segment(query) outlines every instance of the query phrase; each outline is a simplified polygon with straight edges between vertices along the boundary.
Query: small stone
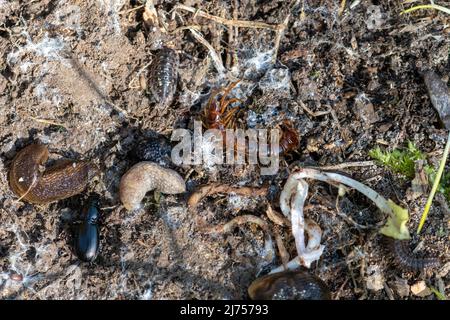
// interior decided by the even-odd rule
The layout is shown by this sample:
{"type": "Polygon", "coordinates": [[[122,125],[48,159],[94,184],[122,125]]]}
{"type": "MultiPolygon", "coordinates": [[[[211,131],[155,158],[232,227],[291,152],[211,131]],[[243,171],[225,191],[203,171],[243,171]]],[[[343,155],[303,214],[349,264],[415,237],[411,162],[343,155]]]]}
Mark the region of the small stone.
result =
{"type": "Polygon", "coordinates": [[[416,283],[411,286],[411,292],[416,296],[420,297],[424,297],[428,296],[432,293],[430,289],[427,286],[425,282],[423,280],[416,283]]]}
{"type": "Polygon", "coordinates": [[[365,21],[366,23],[367,29],[372,30],[376,30],[381,28],[385,22],[386,20],[386,16],[381,10],[381,6],[372,5],[367,8],[367,13],[366,11],[367,16],[365,21]]]}
{"type": "Polygon", "coordinates": [[[368,125],[372,124],[380,120],[380,119],[377,113],[375,112],[374,107],[369,98],[363,93],[362,93],[355,97],[355,106],[356,110],[355,111],[359,118],[364,122],[364,126],[368,128],[368,125]]]}
{"type": "Polygon", "coordinates": [[[397,294],[397,295],[401,297],[405,297],[409,296],[410,292],[410,287],[408,284],[407,280],[406,280],[402,278],[398,278],[394,281],[390,282],[391,287],[392,287],[397,294]]]}
{"type": "Polygon", "coordinates": [[[376,265],[372,266],[369,266],[367,270],[367,274],[368,274],[366,281],[366,285],[369,290],[378,291],[382,290],[384,287],[384,283],[385,281],[382,273],[381,272],[380,267],[376,265]]]}
{"type": "Polygon", "coordinates": [[[450,262],[448,262],[442,266],[439,270],[437,274],[438,277],[444,278],[450,271],[450,262]]]}

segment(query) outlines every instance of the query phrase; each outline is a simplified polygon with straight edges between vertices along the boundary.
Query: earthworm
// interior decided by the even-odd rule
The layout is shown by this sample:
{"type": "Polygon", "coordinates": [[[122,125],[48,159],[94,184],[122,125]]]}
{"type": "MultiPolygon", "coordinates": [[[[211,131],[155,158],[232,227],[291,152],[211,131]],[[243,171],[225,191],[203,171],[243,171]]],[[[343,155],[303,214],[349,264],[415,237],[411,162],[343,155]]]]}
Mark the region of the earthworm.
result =
{"type": "Polygon", "coordinates": [[[159,108],[164,109],[172,103],[175,93],[177,85],[178,75],[179,58],[176,51],[168,47],[164,47],[158,50],[150,67],[149,78],[149,88],[157,102],[160,104],[159,108]]]}
{"type": "Polygon", "coordinates": [[[267,187],[258,188],[252,187],[234,187],[224,184],[211,184],[200,187],[196,192],[192,193],[188,200],[188,205],[191,210],[195,209],[199,203],[204,197],[215,194],[220,193],[226,193],[230,194],[231,193],[244,196],[265,196],[268,191],[267,187]]]}
{"type": "Polygon", "coordinates": [[[45,164],[48,159],[49,154],[48,149],[45,145],[39,144],[31,144],[18,152],[13,160],[9,174],[9,181],[12,191],[19,197],[31,203],[40,204],[44,204],[53,202],[73,196],[80,193],[85,189],[89,182],[98,172],[98,168],[93,164],[87,161],[61,160],[51,167],[42,172],[39,168],[45,164]]]}
{"type": "Polygon", "coordinates": [[[433,257],[423,258],[414,257],[410,249],[408,240],[397,240],[389,237],[383,236],[383,242],[388,249],[390,253],[394,259],[395,264],[406,269],[416,271],[421,271],[427,269],[431,269],[439,266],[440,262],[438,258],[433,257]]]}
{"type": "Polygon", "coordinates": [[[144,161],[136,164],[127,171],[122,177],[120,182],[119,191],[120,199],[127,210],[134,210],[139,208],[142,200],[147,192],[154,190],[167,194],[178,194],[186,191],[186,186],[182,177],[175,171],[170,169],[164,168],[153,162],[144,161]]]}

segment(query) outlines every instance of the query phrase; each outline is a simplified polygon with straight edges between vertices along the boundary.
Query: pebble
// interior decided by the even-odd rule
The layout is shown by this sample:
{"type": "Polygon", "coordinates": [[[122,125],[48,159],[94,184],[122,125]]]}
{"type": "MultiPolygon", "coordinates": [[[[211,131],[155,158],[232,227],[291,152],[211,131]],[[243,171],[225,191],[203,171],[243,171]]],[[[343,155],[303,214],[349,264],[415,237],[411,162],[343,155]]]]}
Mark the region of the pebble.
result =
{"type": "Polygon", "coordinates": [[[420,297],[424,297],[428,296],[432,293],[430,289],[427,286],[424,280],[417,282],[411,286],[411,292],[416,296],[420,297]]]}
{"type": "Polygon", "coordinates": [[[394,281],[390,282],[391,287],[392,287],[397,294],[399,296],[403,298],[409,296],[410,292],[410,287],[408,284],[407,280],[406,280],[402,278],[398,278],[394,281]]]}
{"type": "Polygon", "coordinates": [[[448,262],[442,266],[439,270],[437,274],[438,277],[444,278],[450,271],[450,262],[448,262]]]}
{"type": "Polygon", "coordinates": [[[384,283],[385,281],[382,273],[381,272],[380,267],[376,265],[372,266],[369,266],[367,269],[368,277],[367,275],[366,283],[367,289],[375,291],[379,291],[383,289],[384,287],[384,283]]]}
{"type": "Polygon", "coordinates": [[[355,97],[355,106],[356,110],[355,110],[359,118],[364,122],[366,127],[369,125],[374,123],[380,120],[380,119],[377,113],[375,112],[374,107],[369,98],[363,93],[362,93],[355,97]]]}

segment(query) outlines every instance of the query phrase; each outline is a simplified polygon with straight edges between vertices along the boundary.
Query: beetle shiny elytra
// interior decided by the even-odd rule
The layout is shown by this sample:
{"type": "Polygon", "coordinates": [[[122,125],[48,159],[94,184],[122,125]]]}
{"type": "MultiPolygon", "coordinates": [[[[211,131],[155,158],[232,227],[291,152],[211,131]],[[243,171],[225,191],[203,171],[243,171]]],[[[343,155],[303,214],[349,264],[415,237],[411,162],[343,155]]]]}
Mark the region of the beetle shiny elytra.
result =
{"type": "Polygon", "coordinates": [[[75,248],[76,254],[81,261],[90,262],[94,261],[98,254],[99,250],[99,245],[100,241],[99,236],[99,228],[98,223],[99,215],[98,204],[94,201],[92,201],[88,208],[83,221],[78,227],[77,230],[75,242],[75,248]]]}

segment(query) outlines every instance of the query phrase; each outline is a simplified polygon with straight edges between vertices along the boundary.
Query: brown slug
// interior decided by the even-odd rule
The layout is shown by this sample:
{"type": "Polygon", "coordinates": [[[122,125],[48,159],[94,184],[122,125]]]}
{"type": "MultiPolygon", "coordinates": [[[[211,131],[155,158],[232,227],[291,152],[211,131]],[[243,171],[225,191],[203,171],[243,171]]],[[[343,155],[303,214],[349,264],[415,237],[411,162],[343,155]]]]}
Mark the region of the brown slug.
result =
{"type": "Polygon", "coordinates": [[[331,300],[331,292],[323,281],[314,275],[305,270],[288,270],[276,273],[266,275],[255,280],[248,289],[249,296],[253,300],[331,300]]]}
{"type": "Polygon", "coordinates": [[[61,160],[51,167],[42,171],[41,167],[48,161],[49,153],[47,147],[41,144],[32,144],[19,151],[13,160],[9,174],[9,180],[10,186],[13,192],[22,199],[35,204],[44,204],[53,202],[73,196],[83,191],[92,177],[98,173],[98,168],[89,162],[85,161],[61,160]]]}
{"type": "Polygon", "coordinates": [[[140,204],[146,193],[154,189],[162,193],[169,194],[178,194],[186,191],[186,186],[184,180],[176,171],[162,167],[154,162],[144,161],[136,164],[127,171],[122,177],[120,182],[119,191],[120,199],[126,209],[131,211],[139,208],[140,204]]]}

